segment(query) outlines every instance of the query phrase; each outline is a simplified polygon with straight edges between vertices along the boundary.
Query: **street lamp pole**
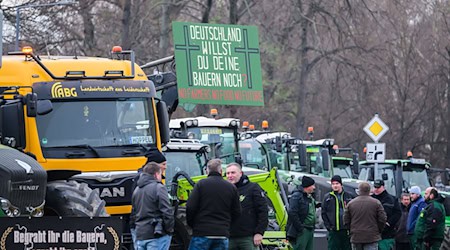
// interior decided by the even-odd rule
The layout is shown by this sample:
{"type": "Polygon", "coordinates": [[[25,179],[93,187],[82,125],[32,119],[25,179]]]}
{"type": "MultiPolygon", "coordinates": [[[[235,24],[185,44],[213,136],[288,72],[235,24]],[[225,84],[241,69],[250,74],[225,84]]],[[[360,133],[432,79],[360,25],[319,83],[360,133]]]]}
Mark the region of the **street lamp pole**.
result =
{"type": "Polygon", "coordinates": [[[65,5],[69,5],[74,4],[77,2],[69,1],[63,1],[59,2],[42,4],[34,4],[20,5],[15,7],[16,9],[16,21],[15,25],[16,30],[15,45],[15,50],[18,51],[19,49],[20,28],[20,10],[26,8],[37,8],[54,6],[65,5]]]}

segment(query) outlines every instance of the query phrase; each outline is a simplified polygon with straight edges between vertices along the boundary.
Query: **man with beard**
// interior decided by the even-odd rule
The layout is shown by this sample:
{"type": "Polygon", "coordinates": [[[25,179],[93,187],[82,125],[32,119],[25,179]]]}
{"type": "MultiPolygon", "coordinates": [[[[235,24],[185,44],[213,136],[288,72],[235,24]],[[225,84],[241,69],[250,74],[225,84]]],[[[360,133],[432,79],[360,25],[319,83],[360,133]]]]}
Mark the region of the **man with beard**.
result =
{"type": "Polygon", "coordinates": [[[445,222],[445,217],[446,215],[444,205],[443,206],[444,199],[438,192],[434,187],[428,187],[425,192],[425,198],[427,205],[422,211],[419,216],[415,229],[415,234],[417,242],[416,249],[439,250],[442,242],[444,238],[445,222]]]}
{"type": "Polygon", "coordinates": [[[242,171],[241,166],[237,163],[230,163],[226,169],[226,176],[228,181],[237,187],[239,195],[241,207],[241,215],[232,223],[230,233],[229,246],[229,250],[256,250],[261,245],[264,233],[268,224],[268,210],[266,198],[263,190],[259,186],[258,184],[250,182],[247,176],[242,171]]]}
{"type": "Polygon", "coordinates": [[[422,210],[426,207],[426,203],[424,198],[421,195],[421,190],[419,186],[412,186],[409,191],[410,191],[411,197],[411,203],[408,216],[407,223],[407,231],[410,243],[412,249],[414,249],[417,244],[416,242],[416,238],[414,233],[417,220],[422,210]]]}

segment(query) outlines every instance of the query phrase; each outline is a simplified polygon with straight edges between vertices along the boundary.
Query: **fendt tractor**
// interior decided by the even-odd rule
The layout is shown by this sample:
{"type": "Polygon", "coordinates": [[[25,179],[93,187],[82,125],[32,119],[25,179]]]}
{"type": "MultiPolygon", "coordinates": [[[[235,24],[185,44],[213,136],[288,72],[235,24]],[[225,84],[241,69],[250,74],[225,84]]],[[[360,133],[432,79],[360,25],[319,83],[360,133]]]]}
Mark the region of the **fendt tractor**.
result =
{"type": "MultiPolygon", "coordinates": [[[[0,72],[0,87],[1,101],[0,114],[1,142],[30,156],[42,165],[47,174],[46,198],[43,212],[47,215],[70,216],[89,216],[128,215],[131,210],[132,181],[137,169],[146,162],[145,154],[150,149],[159,149],[169,140],[168,117],[166,103],[157,99],[154,85],[135,63],[133,51],[124,51],[119,47],[114,47],[111,53],[111,58],[100,58],[73,56],[39,56],[34,54],[30,47],[3,57],[3,62],[0,72]]],[[[26,164],[18,163],[26,171],[30,171],[26,164]]],[[[128,239],[128,235],[124,233],[124,242],[128,239]]],[[[39,211],[36,205],[32,211],[39,211]]],[[[25,187],[31,191],[33,186],[25,187]]],[[[20,204],[12,203],[14,207],[20,204]]]]}
{"type": "MultiPolygon", "coordinates": [[[[373,182],[375,178],[384,180],[386,190],[390,194],[400,198],[401,194],[408,191],[413,186],[419,186],[423,194],[427,187],[432,186],[428,177],[428,172],[432,165],[424,160],[426,159],[413,158],[411,153],[409,154],[407,159],[387,159],[382,163],[378,163],[377,176],[375,176],[374,168],[376,164],[365,161],[361,161],[359,167],[359,178],[360,180],[373,182]]],[[[441,249],[450,249],[450,193],[439,191],[439,193],[445,196],[444,205],[446,212],[445,225],[446,223],[446,232],[444,241],[442,245],[441,249]]]]}

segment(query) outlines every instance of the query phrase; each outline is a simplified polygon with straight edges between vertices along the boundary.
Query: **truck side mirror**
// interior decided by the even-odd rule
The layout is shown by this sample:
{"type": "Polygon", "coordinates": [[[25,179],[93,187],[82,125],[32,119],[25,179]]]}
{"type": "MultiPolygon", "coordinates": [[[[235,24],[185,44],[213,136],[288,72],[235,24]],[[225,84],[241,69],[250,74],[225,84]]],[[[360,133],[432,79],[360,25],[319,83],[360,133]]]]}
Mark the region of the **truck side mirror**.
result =
{"type": "Polygon", "coordinates": [[[25,132],[24,109],[22,102],[18,101],[13,103],[3,105],[0,109],[0,125],[1,143],[15,148],[23,149],[26,147],[25,132]]]}
{"type": "Polygon", "coordinates": [[[353,171],[355,175],[359,175],[359,155],[358,153],[354,153],[352,157],[353,159],[353,171]]]}
{"type": "Polygon", "coordinates": [[[27,116],[30,117],[36,117],[37,113],[37,94],[35,93],[28,93],[25,98],[25,102],[27,111],[27,116]]]}
{"type": "Polygon", "coordinates": [[[329,171],[330,169],[330,159],[329,150],[327,149],[321,149],[321,153],[323,164],[323,171],[329,171]]]}
{"type": "Polygon", "coordinates": [[[165,102],[161,101],[159,101],[156,105],[158,122],[160,135],[162,145],[168,142],[169,142],[170,138],[169,119],[167,107],[165,102]]]}

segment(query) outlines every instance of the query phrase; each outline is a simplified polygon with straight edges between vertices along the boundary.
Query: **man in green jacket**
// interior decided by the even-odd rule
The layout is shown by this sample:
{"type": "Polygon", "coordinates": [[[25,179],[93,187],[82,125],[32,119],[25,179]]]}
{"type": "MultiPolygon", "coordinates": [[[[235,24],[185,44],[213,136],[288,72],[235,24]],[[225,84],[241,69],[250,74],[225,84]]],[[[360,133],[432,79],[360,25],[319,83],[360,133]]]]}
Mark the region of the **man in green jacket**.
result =
{"type": "Polygon", "coordinates": [[[416,249],[422,250],[439,250],[442,242],[444,238],[445,224],[445,209],[443,205],[444,198],[440,195],[436,189],[432,187],[428,187],[425,192],[425,198],[427,205],[420,214],[416,225],[414,234],[416,235],[417,239],[417,244],[416,249]]]}

